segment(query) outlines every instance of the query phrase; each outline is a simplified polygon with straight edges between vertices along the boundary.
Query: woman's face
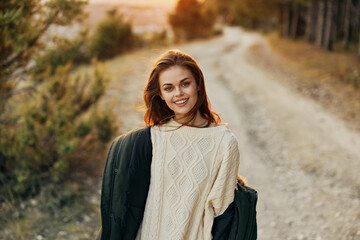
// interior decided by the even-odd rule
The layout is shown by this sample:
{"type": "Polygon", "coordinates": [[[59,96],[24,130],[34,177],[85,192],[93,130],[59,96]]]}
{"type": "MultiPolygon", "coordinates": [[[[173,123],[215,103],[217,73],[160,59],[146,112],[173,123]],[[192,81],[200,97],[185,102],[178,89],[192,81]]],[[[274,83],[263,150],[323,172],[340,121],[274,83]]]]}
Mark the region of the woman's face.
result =
{"type": "Polygon", "coordinates": [[[166,103],[169,108],[174,111],[176,120],[183,116],[187,113],[193,108],[197,101],[199,88],[197,85],[193,75],[187,68],[180,66],[173,66],[159,73],[160,96],[166,103]]]}

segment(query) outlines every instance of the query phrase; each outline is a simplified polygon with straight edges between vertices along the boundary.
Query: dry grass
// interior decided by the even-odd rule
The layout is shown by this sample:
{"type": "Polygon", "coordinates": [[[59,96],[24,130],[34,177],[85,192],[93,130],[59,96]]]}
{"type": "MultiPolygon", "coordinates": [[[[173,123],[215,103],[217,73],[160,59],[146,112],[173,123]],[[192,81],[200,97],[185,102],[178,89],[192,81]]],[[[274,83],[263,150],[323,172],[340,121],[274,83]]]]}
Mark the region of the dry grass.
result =
{"type": "Polygon", "coordinates": [[[265,56],[263,49],[260,49],[255,46],[252,50],[252,54],[254,54],[254,59],[269,68],[283,66],[282,71],[293,76],[292,77],[278,79],[293,87],[303,94],[321,103],[324,107],[349,123],[349,127],[360,132],[360,62],[357,58],[355,51],[355,46],[352,46],[352,51],[348,52],[342,51],[340,42],[334,46],[335,52],[329,52],[319,47],[314,44],[310,44],[302,40],[295,41],[282,38],[274,34],[266,35],[266,37],[273,51],[277,56],[277,61],[269,60],[269,56],[265,56]]]}
{"type": "Polygon", "coordinates": [[[1,217],[0,221],[1,225],[0,230],[0,239],[8,240],[47,239],[57,240],[74,239],[94,239],[98,230],[100,225],[99,208],[98,202],[93,201],[97,194],[97,183],[89,182],[86,188],[73,187],[75,184],[58,187],[52,189],[49,187],[38,196],[32,199],[22,201],[21,204],[10,201],[2,203],[0,210],[1,217]]]}

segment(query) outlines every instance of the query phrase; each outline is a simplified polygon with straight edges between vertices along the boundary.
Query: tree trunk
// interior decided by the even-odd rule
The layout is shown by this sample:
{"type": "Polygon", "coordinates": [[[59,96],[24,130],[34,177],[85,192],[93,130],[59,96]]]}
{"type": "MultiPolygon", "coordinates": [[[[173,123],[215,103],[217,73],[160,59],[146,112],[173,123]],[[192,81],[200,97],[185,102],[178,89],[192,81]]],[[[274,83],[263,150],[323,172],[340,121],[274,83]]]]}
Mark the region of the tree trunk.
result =
{"type": "Polygon", "coordinates": [[[315,1],[311,1],[309,4],[308,10],[306,18],[306,28],[305,35],[306,41],[310,42],[314,42],[315,41],[316,23],[316,18],[318,11],[318,6],[316,2],[315,1]]]}
{"type": "Polygon", "coordinates": [[[333,22],[332,23],[333,13],[333,5],[332,1],[329,1],[325,3],[327,7],[327,12],[325,20],[325,24],[324,39],[324,45],[327,50],[332,50],[332,46],[331,33],[333,22]]]}
{"type": "Polygon", "coordinates": [[[332,0],[333,4],[333,20],[332,34],[331,36],[332,40],[333,43],[337,42],[338,28],[339,30],[338,24],[340,16],[340,15],[339,11],[341,2],[342,1],[344,0],[332,0]]]}
{"type": "Polygon", "coordinates": [[[358,39],[358,58],[360,61],[360,0],[358,0],[357,5],[357,9],[356,13],[357,17],[356,20],[357,18],[357,25],[356,27],[358,28],[356,28],[358,39]]]}
{"type": "Polygon", "coordinates": [[[341,36],[343,36],[344,17],[345,16],[344,12],[345,13],[346,0],[338,0],[337,9],[337,17],[336,22],[337,26],[336,37],[337,41],[341,36]]]}
{"type": "Polygon", "coordinates": [[[291,2],[287,1],[284,1],[283,4],[283,24],[282,35],[285,37],[289,37],[290,33],[291,14],[291,2]]]}
{"type": "Polygon", "coordinates": [[[316,36],[316,44],[319,46],[323,46],[324,44],[324,35],[326,15],[326,4],[324,1],[320,1],[322,2],[319,2],[319,7],[317,23],[316,36]]]}
{"type": "Polygon", "coordinates": [[[300,14],[300,6],[298,2],[296,1],[292,3],[292,14],[291,21],[290,36],[292,39],[296,39],[298,31],[299,22],[300,14]]]}
{"type": "Polygon", "coordinates": [[[335,40],[336,36],[336,30],[337,24],[336,26],[337,10],[338,0],[332,0],[328,2],[327,3],[327,10],[326,19],[325,30],[324,45],[326,49],[326,50],[331,51],[332,49],[332,45],[335,40]]]}
{"type": "Polygon", "coordinates": [[[359,36],[358,45],[358,58],[360,61],[360,33],[357,35],[359,36]]]}
{"type": "Polygon", "coordinates": [[[346,3],[345,11],[344,28],[344,32],[343,47],[346,51],[347,50],[349,49],[349,45],[351,34],[351,15],[351,0],[347,0],[346,3]]]}

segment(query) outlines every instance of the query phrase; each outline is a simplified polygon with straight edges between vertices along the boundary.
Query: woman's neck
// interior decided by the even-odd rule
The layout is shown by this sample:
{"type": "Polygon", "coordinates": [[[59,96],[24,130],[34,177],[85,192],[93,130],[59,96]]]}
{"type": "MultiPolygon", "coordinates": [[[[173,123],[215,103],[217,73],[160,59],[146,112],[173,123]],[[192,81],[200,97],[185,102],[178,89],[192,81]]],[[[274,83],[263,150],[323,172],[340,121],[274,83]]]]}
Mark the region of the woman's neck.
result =
{"type": "Polygon", "coordinates": [[[175,114],[174,120],[181,124],[185,124],[189,126],[196,127],[204,127],[208,124],[208,120],[202,117],[199,111],[198,110],[194,118],[189,122],[186,122],[190,119],[188,118],[184,118],[180,116],[176,116],[175,114]]]}

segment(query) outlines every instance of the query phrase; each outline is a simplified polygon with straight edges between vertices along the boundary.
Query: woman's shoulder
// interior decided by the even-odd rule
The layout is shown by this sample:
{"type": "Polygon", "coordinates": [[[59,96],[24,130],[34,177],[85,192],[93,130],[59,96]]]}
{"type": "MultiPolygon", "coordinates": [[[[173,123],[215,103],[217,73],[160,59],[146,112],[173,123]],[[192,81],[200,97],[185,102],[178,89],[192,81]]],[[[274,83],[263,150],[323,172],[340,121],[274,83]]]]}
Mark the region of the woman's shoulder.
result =
{"type": "Polygon", "coordinates": [[[233,131],[230,129],[229,125],[226,125],[226,128],[224,130],[224,138],[231,142],[233,141],[237,141],[237,138],[233,131]]]}
{"type": "Polygon", "coordinates": [[[141,127],[132,129],[118,136],[113,139],[112,143],[114,143],[122,141],[132,140],[136,138],[137,137],[147,137],[147,136],[150,132],[150,127],[146,126],[147,127],[141,127]]]}
{"type": "Polygon", "coordinates": [[[236,147],[237,149],[238,145],[238,139],[234,133],[227,127],[224,133],[221,143],[222,143],[224,148],[226,149],[230,149],[236,147]]]}

